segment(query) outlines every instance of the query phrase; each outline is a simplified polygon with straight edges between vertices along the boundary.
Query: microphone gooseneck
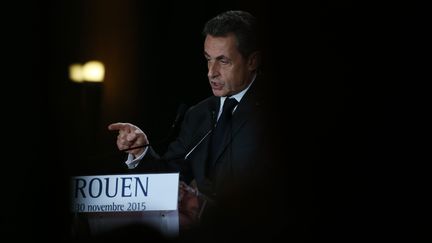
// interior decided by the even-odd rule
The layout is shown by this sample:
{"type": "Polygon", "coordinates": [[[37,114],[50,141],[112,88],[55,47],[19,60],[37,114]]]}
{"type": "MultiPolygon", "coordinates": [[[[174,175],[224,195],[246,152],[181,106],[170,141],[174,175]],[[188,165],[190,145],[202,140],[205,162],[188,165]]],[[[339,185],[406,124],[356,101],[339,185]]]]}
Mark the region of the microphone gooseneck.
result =
{"type": "Polygon", "coordinates": [[[216,118],[216,112],[215,110],[211,110],[211,121],[212,123],[210,128],[204,135],[189,151],[184,157],[184,159],[187,159],[192,152],[210,135],[216,126],[217,123],[216,118]]]}
{"type": "Polygon", "coordinates": [[[125,152],[136,149],[141,148],[147,147],[152,145],[150,144],[145,144],[143,145],[132,147],[126,149],[118,150],[121,152],[125,152]]]}
{"type": "Polygon", "coordinates": [[[184,159],[187,159],[192,152],[202,143],[209,134],[213,131],[213,126],[199,141],[196,145],[192,147],[192,149],[185,155],[184,159]]]}

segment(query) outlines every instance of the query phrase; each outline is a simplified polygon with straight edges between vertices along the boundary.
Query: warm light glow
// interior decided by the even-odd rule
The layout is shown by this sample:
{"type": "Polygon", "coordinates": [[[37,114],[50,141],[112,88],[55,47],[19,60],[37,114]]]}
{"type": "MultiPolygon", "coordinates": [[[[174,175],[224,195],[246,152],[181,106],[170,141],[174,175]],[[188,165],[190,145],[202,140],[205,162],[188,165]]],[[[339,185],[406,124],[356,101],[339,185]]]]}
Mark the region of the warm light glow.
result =
{"type": "Polygon", "coordinates": [[[69,67],[69,77],[72,81],[80,83],[82,83],[84,80],[82,69],[83,69],[81,64],[71,64],[69,67]]]}
{"type": "Polygon", "coordinates": [[[83,77],[85,81],[94,82],[102,82],[104,78],[105,70],[104,66],[101,62],[97,61],[90,61],[83,65],[82,71],[83,77]]]}

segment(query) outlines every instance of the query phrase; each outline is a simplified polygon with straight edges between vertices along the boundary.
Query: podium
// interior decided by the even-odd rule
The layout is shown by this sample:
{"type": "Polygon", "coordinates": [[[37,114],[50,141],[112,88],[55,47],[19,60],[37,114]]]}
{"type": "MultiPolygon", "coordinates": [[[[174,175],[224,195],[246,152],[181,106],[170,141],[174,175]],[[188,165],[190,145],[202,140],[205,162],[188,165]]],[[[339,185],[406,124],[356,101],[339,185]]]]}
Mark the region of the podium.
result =
{"type": "Polygon", "coordinates": [[[157,232],[166,237],[174,237],[178,236],[179,230],[179,217],[177,207],[178,201],[179,173],[166,173],[164,174],[133,174],[111,175],[79,176],[73,177],[71,181],[71,204],[74,215],[73,231],[76,235],[97,236],[109,233],[115,230],[132,225],[142,225],[157,232]]]}

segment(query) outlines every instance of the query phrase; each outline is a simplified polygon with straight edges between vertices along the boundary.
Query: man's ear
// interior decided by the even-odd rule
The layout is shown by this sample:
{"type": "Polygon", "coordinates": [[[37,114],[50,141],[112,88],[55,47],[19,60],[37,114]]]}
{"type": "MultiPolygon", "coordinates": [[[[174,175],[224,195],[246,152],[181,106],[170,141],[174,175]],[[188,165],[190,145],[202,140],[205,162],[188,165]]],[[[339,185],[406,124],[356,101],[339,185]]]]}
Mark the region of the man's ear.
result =
{"type": "Polygon", "coordinates": [[[248,67],[249,71],[254,71],[259,67],[261,60],[261,53],[258,51],[256,51],[249,55],[248,62],[248,67]]]}

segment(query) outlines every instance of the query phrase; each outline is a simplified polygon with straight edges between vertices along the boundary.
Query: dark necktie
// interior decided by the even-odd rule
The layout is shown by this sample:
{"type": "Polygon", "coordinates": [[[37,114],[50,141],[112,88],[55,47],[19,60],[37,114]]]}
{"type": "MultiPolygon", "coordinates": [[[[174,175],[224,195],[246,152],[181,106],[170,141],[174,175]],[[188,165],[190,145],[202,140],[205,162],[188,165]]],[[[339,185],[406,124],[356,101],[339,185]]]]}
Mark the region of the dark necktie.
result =
{"type": "Polygon", "coordinates": [[[207,163],[207,173],[209,173],[210,168],[213,166],[220,149],[224,143],[226,136],[230,135],[231,125],[231,121],[232,113],[234,108],[238,103],[236,99],[232,98],[227,98],[224,103],[223,110],[215,127],[211,139],[210,144],[209,157],[207,163]]]}

